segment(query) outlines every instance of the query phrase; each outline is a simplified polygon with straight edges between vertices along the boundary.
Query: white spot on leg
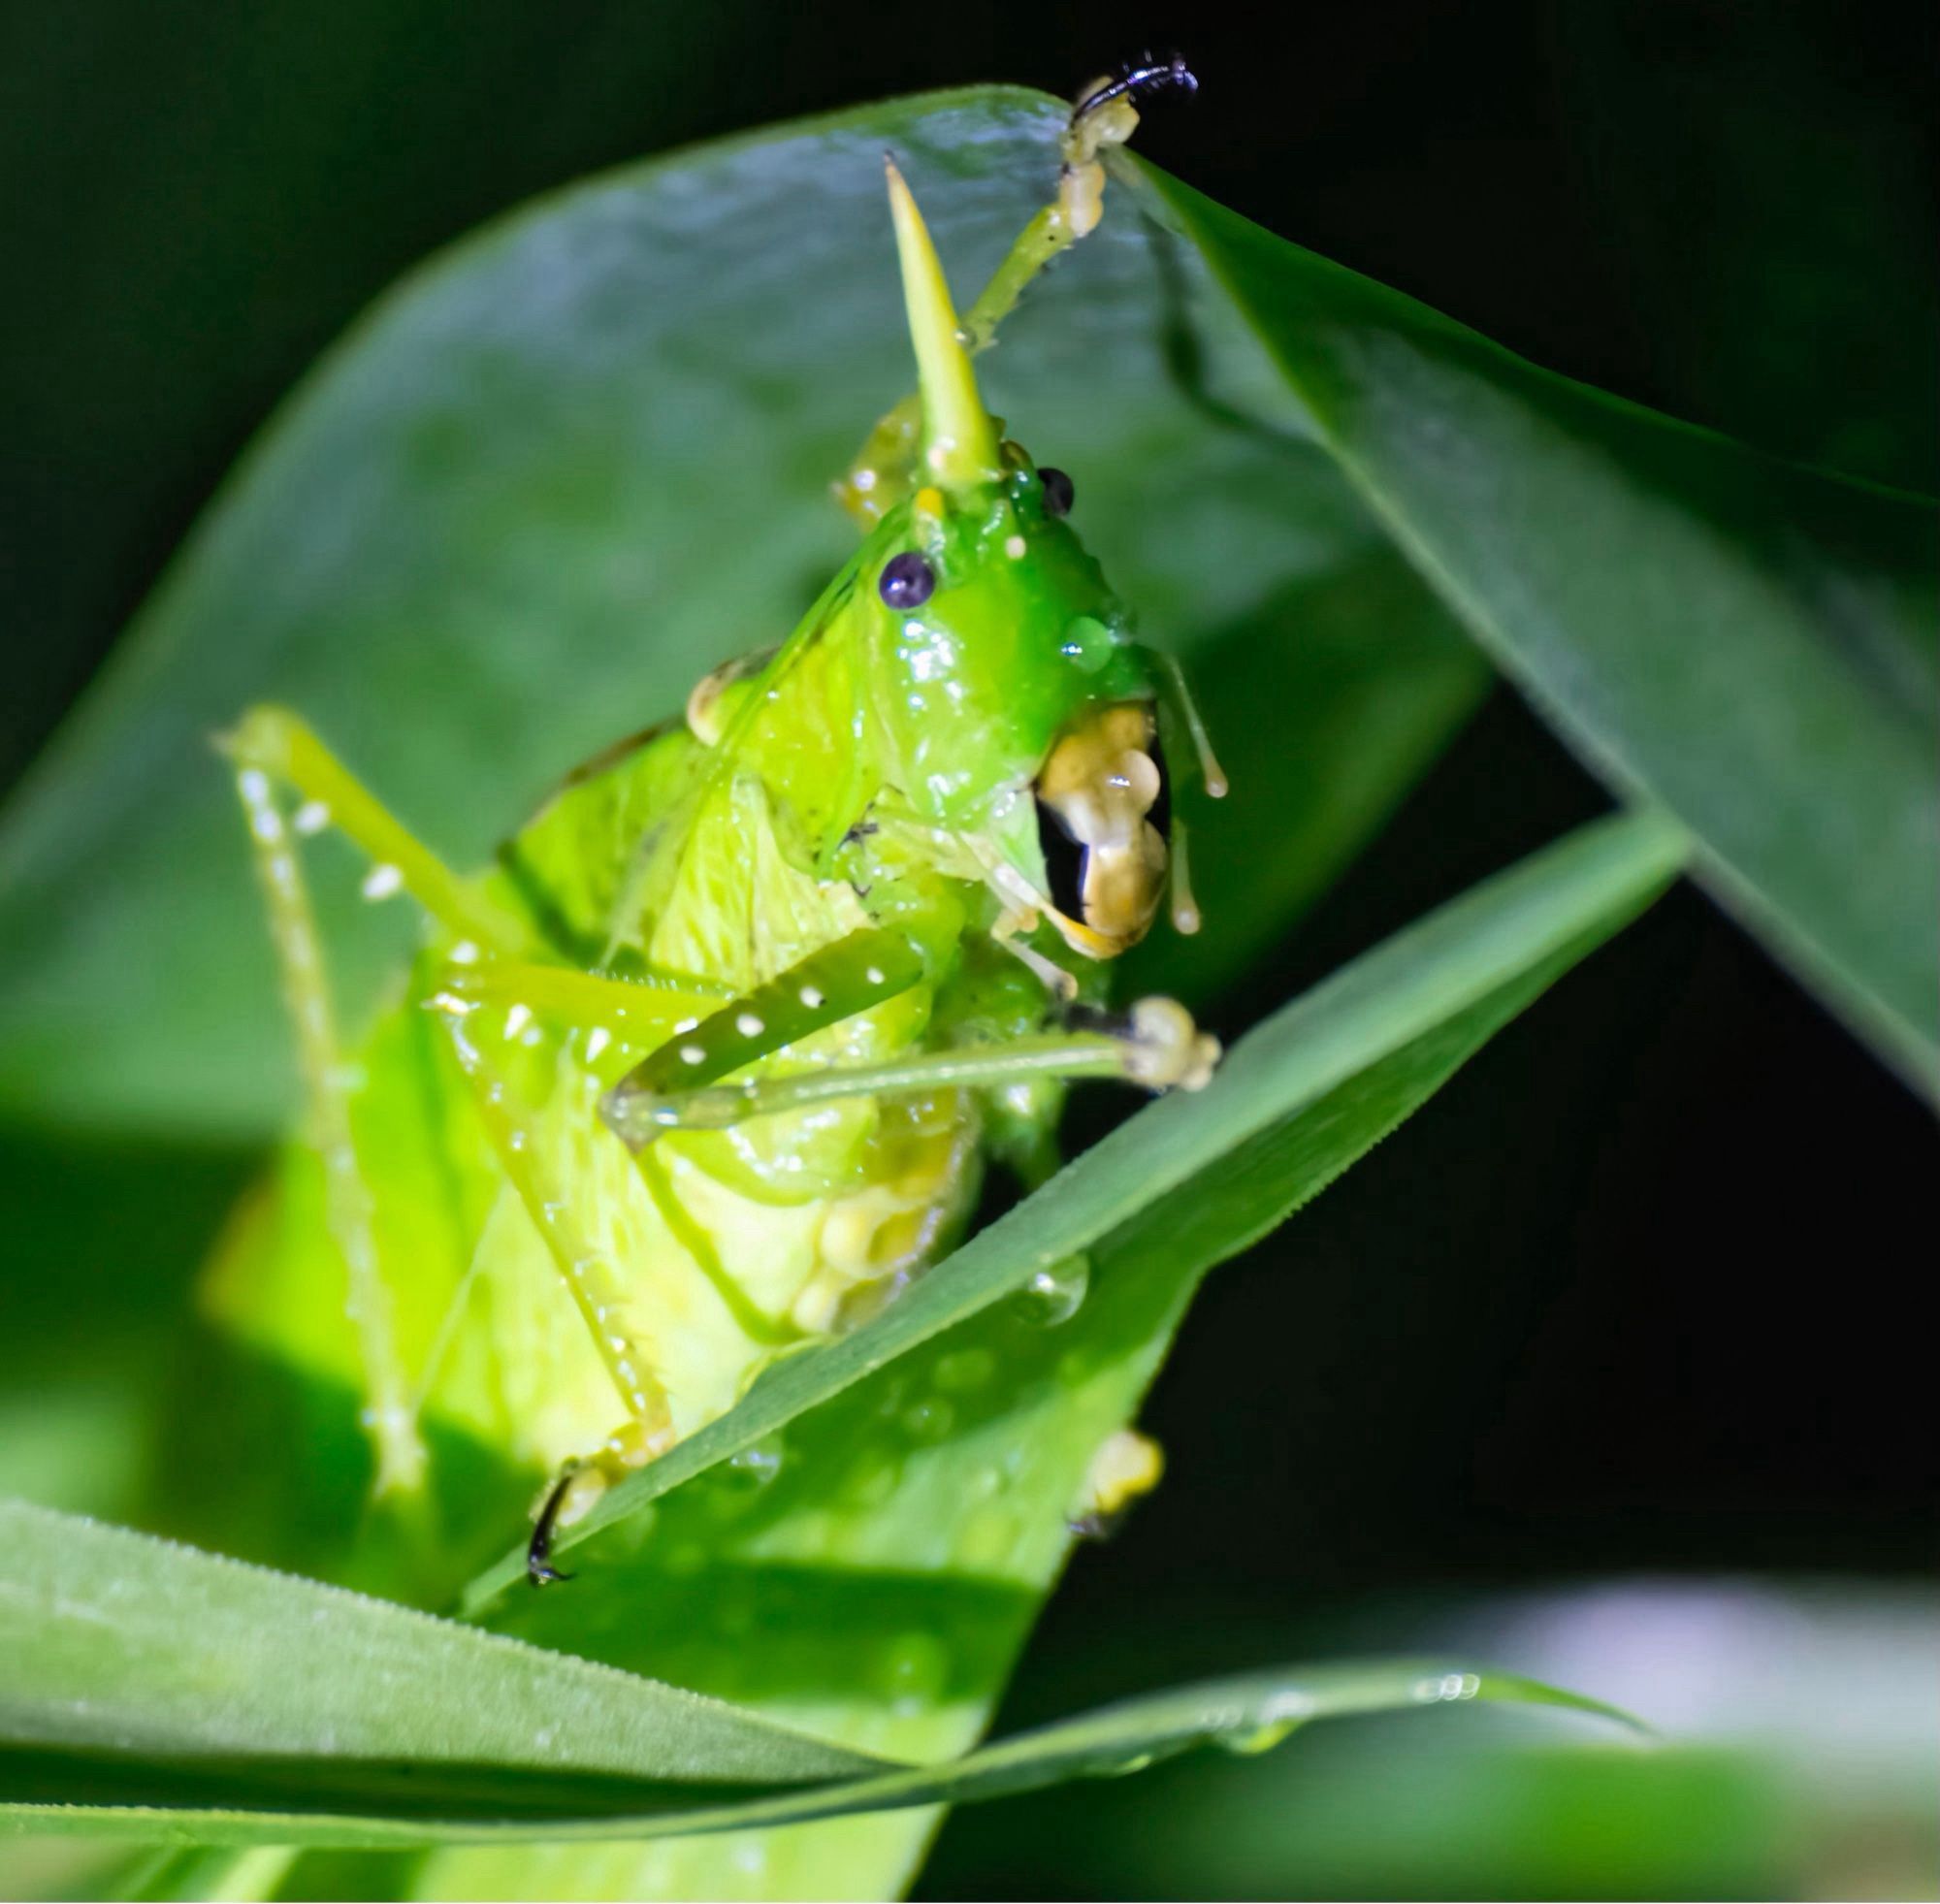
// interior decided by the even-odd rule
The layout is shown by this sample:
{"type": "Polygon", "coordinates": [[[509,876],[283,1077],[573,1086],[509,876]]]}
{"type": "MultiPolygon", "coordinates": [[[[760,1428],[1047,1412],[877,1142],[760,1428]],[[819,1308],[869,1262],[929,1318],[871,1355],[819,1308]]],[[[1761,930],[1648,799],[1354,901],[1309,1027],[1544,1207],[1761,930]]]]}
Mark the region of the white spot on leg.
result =
{"type": "Polygon", "coordinates": [[[817,986],[805,984],[800,989],[798,996],[802,1006],[812,1011],[820,1008],[824,1002],[824,995],[817,986]]]}
{"type": "Polygon", "coordinates": [[[397,893],[403,887],[403,874],[396,865],[384,863],[373,866],[362,882],[361,892],[367,900],[374,902],[383,900],[397,893]]]}
{"type": "Polygon", "coordinates": [[[292,817],[292,825],[298,834],[307,837],[320,833],[329,825],[331,818],[330,808],[323,801],[312,799],[306,801],[296,809],[292,817]]]}
{"type": "Polygon", "coordinates": [[[765,1029],[764,1021],[754,1013],[744,1012],[737,1016],[735,1022],[737,1031],[744,1037],[753,1038],[760,1036],[765,1029]]]}
{"type": "Polygon", "coordinates": [[[531,1008],[522,1002],[512,1004],[507,1013],[504,1028],[504,1035],[508,1041],[520,1038],[533,1022],[531,1008]]]}
{"type": "Polygon", "coordinates": [[[586,1059],[590,1062],[595,1061],[603,1053],[610,1044],[610,1034],[605,1027],[595,1027],[588,1036],[585,1049],[586,1059]]]}
{"type": "Polygon", "coordinates": [[[864,975],[866,983],[873,986],[882,986],[886,982],[886,975],[879,967],[872,965],[865,969],[864,975]]]}
{"type": "Polygon", "coordinates": [[[690,1065],[698,1065],[704,1062],[707,1056],[705,1049],[698,1045],[687,1045],[682,1048],[680,1054],[683,1061],[690,1065]]]}
{"type": "Polygon", "coordinates": [[[1021,560],[1027,552],[1027,545],[1024,537],[1019,534],[1014,534],[1006,538],[1004,545],[1004,553],[1011,561],[1021,560]]]}

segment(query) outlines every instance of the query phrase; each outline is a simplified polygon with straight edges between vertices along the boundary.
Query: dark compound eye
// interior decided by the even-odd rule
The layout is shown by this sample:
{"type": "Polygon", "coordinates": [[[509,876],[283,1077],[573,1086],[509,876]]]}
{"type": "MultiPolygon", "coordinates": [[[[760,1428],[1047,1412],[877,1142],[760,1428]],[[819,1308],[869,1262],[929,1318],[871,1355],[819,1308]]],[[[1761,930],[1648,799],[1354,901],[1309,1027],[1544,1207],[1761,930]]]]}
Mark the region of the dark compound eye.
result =
{"type": "Polygon", "coordinates": [[[1040,468],[1039,476],[1044,492],[1044,504],[1047,514],[1054,518],[1060,518],[1068,514],[1073,505],[1075,495],[1073,481],[1067,473],[1053,467],[1040,468]]]}
{"type": "Polygon", "coordinates": [[[879,582],[879,593],[884,602],[891,608],[908,609],[920,606],[929,598],[935,588],[936,576],[930,565],[920,553],[904,552],[893,557],[884,567],[879,582]]]}

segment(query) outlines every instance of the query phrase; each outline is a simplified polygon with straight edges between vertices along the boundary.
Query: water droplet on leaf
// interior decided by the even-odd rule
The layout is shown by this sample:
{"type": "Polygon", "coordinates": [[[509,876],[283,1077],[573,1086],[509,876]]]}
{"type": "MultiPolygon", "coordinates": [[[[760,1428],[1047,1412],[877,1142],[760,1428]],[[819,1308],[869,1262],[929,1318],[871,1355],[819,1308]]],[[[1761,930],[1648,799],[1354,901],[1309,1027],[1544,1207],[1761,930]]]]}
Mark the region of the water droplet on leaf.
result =
{"type": "Polygon", "coordinates": [[[733,1476],[756,1489],[763,1489],[775,1479],[782,1468],[784,1457],[783,1443],[780,1436],[770,1436],[757,1441],[730,1458],[726,1465],[733,1476]]]}
{"type": "Polygon", "coordinates": [[[1221,1749],[1238,1756],[1257,1756],[1265,1753],[1283,1742],[1295,1728],[1295,1722],[1286,1721],[1232,1731],[1215,1733],[1213,1741],[1221,1749]]]}
{"type": "Polygon", "coordinates": [[[1069,1320],[1083,1305],[1088,1289],[1089,1272],[1086,1260],[1079,1256],[1036,1273],[1026,1283],[1018,1298],[1018,1307],[1025,1319],[1041,1327],[1055,1327],[1069,1320]]]}

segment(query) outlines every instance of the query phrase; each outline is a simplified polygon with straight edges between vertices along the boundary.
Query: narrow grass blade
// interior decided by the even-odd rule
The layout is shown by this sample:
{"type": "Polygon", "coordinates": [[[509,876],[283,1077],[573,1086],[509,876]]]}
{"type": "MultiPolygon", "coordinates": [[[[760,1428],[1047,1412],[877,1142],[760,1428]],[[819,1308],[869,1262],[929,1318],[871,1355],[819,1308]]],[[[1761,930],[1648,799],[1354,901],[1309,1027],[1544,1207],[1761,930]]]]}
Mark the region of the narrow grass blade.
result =
{"type": "Polygon", "coordinates": [[[0,1830],[110,1834],[196,1845],[382,1846],[666,1838],[752,1830],[860,1814],[994,1799],[1081,1778],[1118,1776],[1209,1742],[1243,1752],[1263,1752],[1314,1720],[1473,1702],[1520,1703],[1560,1708],[1633,1727],[1636,1723],[1611,1706],[1519,1677],[1443,1662],[1376,1662],[1270,1668],[1131,1699],[980,1749],[945,1764],[887,1770],[810,1787],[674,1810],[640,1810],[620,1794],[576,1816],[440,1814],[435,1801],[400,1804],[388,1811],[332,1812],[325,1805],[281,1808],[127,1800],[0,1800],[0,1830]]]}

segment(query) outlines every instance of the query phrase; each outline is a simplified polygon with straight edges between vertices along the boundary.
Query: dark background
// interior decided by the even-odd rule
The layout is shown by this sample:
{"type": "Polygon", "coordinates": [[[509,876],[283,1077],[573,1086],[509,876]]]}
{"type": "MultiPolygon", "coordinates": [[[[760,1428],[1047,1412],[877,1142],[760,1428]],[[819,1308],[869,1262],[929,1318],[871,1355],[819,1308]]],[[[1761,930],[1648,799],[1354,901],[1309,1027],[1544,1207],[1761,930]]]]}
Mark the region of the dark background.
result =
{"type": "MultiPolygon", "coordinates": [[[[0,785],[14,776],[81,687],[233,458],[291,382],[380,288],[429,250],[521,197],[637,153],[880,94],[994,78],[1064,90],[1148,42],[1187,51],[1204,90],[1149,111],[1140,149],[1275,229],[1443,308],[1541,363],[1764,446],[1892,483],[1932,487],[1936,468],[1927,10],[1789,0],[1366,0],[1262,20],[1258,6],[762,6],[730,0],[694,11],[615,0],[88,1],[0,10],[0,560],[5,571],[0,785]]],[[[1104,1606],[1180,1609],[1167,1668],[1234,1663],[1189,1611],[1209,1581],[1265,1621],[1309,1622],[1373,1589],[1506,1584],[1608,1569],[1924,1572],[1935,1559],[1931,1347],[1915,1310],[1933,1263],[1932,1131],[1916,1103],[1701,898],[1683,888],[1538,1007],[1287,1232],[1212,1281],[1148,1412],[1176,1476],[1052,1605],[1014,1720],[1104,1606]]],[[[1511,696],[1502,692],[1284,956],[1220,1013],[1229,1031],[1422,909],[1604,805],[1602,795],[1511,696]]],[[[949,1888],[954,1836],[931,1881],[949,1888]]]]}

